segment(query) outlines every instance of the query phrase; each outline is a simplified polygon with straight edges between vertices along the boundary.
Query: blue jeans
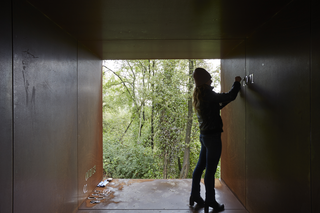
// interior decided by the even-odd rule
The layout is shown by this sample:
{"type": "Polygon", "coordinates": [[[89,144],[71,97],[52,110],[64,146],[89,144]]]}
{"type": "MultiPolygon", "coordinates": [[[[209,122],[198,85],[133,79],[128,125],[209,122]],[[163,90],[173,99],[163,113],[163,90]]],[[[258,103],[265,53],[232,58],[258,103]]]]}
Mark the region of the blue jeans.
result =
{"type": "Polygon", "coordinates": [[[200,134],[201,149],[198,162],[193,172],[192,185],[191,195],[194,197],[200,197],[200,182],[203,171],[206,169],[205,177],[204,182],[205,182],[206,196],[205,200],[210,202],[215,201],[215,174],[219,161],[221,154],[222,148],[221,137],[221,133],[213,133],[215,134],[206,135],[200,134]]]}

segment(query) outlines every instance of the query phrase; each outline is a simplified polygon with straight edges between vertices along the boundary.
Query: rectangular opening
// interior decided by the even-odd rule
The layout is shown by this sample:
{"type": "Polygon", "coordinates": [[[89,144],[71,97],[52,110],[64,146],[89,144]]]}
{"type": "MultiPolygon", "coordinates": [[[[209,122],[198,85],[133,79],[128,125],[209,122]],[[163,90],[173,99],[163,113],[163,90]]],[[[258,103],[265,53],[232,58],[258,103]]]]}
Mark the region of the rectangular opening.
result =
{"type": "MultiPolygon", "coordinates": [[[[215,92],[220,92],[220,59],[185,59],[183,60],[107,60],[103,62],[103,165],[105,177],[131,179],[159,179],[192,178],[192,173],[197,163],[201,146],[199,139],[199,128],[197,117],[192,107],[192,96],[194,85],[192,74],[196,67],[204,67],[211,75],[215,92]],[[190,117],[192,122],[187,123],[190,117]]],[[[220,179],[220,163],[215,177],[220,179]]]]}

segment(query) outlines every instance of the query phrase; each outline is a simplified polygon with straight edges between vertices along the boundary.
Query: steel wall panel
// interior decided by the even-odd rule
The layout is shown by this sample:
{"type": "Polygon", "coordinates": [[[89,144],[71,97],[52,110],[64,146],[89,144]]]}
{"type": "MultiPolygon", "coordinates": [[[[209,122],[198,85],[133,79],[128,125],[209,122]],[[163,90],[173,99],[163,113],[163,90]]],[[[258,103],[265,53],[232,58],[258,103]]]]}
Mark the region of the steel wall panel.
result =
{"type": "MultiPolygon", "coordinates": [[[[224,123],[224,131],[222,134],[222,142],[223,144],[221,162],[221,177],[222,179],[236,195],[243,204],[246,204],[245,197],[245,91],[246,87],[242,87],[240,92],[236,100],[228,105],[223,109],[221,111],[222,118],[224,123]]],[[[229,91],[235,76],[245,77],[245,42],[243,42],[229,55],[221,61],[221,67],[222,71],[221,76],[222,88],[222,92],[226,92],[229,91]]]]}
{"type": "Polygon", "coordinates": [[[69,213],[74,211],[77,207],[77,43],[68,35],[39,12],[24,1],[14,1],[13,29],[14,41],[13,49],[14,57],[14,164],[14,213],[37,212],[50,212],[69,213]]]}
{"type": "Polygon", "coordinates": [[[252,213],[287,212],[311,212],[310,183],[310,145],[309,141],[310,133],[310,65],[309,61],[310,47],[310,28],[309,3],[304,1],[294,1],[270,21],[261,27],[254,36],[248,39],[246,49],[246,74],[254,74],[254,83],[246,89],[246,182],[247,209],[252,213]]]}
{"type": "MultiPolygon", "coordinates": [[[[299,0],[292,2],[269,21],[261,26],[256,32],[246,40],[246,55],[244,61],[236,61],[243,56],[237,48],[222,61],[223,76],[232,75],[245,63],[246,69],[246,75],[254,74],[254,84],[246,86],[245,93],[245,148],[245,166],[246,170],[245,179],[246,208],[252,213],[275,212],[316,212],[320,210],[318,201],[320,197],[319,183],[320,175],[319,170],[320,158],[315,154],[320,148],[318,143],[319,139],[319,115],[320,99],[318,93],[320,89],[317,82],[319,75],[319,16],[316,4],[312,6],[314,12],[311,19],[313,24],[313,38],[311,47],[310,32],[310,4],[299,0]],[[312,138],[310,147],[310,131],[312,138]]],[[[236,186],[240,180],[231,179],[229,170],[237,173],[239,168],[234,169],[234,165],[225,163],[234,156],[240,155],[244,151],[240,148],[235,155],[232,149],[224,149],[222,159],[222,178],[241,200],[242,192],[236,186]]],[[[234,112],[222,111],[225,127],[224,129],[230,131],[234,125],[232,119],[242,117],[236,112],[237,106],[232,106],[234,112]]],[[[228,141],[228,136],[225,132],[224,140],[228,141]]],[[[225,83],[228,79],[221,79],[225,83]]],[[[234,134],[240,134],[236,130],[234,134]]]]}
{"type": "Polygon", "coordinates": [[[234,48],[230,40],[246,38],[262,23],[267,21],[285,5],[293,0],[264,0],[260,1],[244,0],[217,0],[211,1],[175,0],[173,5],[171,1],[140,1],[124,0],[120,1],[110,0],[71,0],[67,1],[63,0],[48,1],[38,0],[28,0],[52,19],[78,39],[82,43],[105,59],[135,59],[202,58],[222,58],[225,52],[234,48]],[[221,49],[220,46],[226,46],[226,42],[229,47],[221,49]]]}
{"type": "Polygon", "coordinates": [[[311,65],[312,63],[311,76],[311,176],[312,198],[312,212],[320,212],[320,175],[320,158],[319,154],[320,146],[320,131],[319,133],[320,125],[320,93],[319,95],[320,87],[319,81],[320,77],[320,39],[320,28],[319,30],[320,22],[319,5],[318,1],[314,0],[312,2],[312,14],[311,18],[312,22],[312,46],[311,44],[312,52],[312,58],[311,65]]]}
{"type": "Polygon", "coordinates": [[[1,31],[0,36],[0,147],[0,187],[1,191],[0,196],[1,203],[0,204],[0,212],[12,212],[12,144],[13,140],[12,135],[12,31],[11,0],[6,0],[1,2],[0,13],[0,27],[1,31]]]}
{"type": "Polygon", "coordinates": [[[98,182],[102,180],[102,170],[103,172],[102,163],[102,70],[101,72],[102,65],[101,60],[79,45],[78,56],[78,198],[80,202],[86,199],[89,193],[91,193],[98,183],[98,182]]]}

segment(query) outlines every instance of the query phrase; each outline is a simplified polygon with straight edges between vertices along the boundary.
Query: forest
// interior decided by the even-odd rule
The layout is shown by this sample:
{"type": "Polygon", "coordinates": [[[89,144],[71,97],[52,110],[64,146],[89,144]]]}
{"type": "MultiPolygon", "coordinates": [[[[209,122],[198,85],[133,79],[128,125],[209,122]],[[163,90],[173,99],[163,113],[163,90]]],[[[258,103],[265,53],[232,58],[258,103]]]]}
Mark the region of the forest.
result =
{"type": "MultiPolygon", "coordinates": [[[[103,62],[103,163],[104,173],[107,177],[129,179],[162,179],[191,178],[193,170],[196,165],[201,146],[199,140],[199,130],[197,118],[192,107],[192,96],[194,85],[192,74],[196,67],[204,67],[212,76],[214,90],[220,93],[220,63],[215,60],[204,60],[186,59],[184,60],[115,60],[111,61],[107,60],[103,62]]],[[[220,178],[220,163],[215,177],[220,178]]]]}

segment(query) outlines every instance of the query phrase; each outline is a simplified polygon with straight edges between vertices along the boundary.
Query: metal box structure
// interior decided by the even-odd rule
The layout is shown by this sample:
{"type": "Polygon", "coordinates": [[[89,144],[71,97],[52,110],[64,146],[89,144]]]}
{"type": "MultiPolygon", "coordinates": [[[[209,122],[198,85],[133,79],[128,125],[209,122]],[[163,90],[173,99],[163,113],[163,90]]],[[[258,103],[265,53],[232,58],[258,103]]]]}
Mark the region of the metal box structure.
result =
{"type": "Polygon", "coordinates": [[[222,58],[222,91],[227,90],[232,83],[235,75],[248,76],[254,74],[254,81],[243,86],[238,99],[221,112],[224,122],[222,167],[222,179],[250,212],[320,212],[320,182],[319,131],[320,125],[319,68],[320,54],[319,35],[319,6],[315,0],[255,1],[218,0],[214,1],[179,0],[175,1],[119,1],[107,0],[77,1],[3,0],[0,9],[0,119],[0,164],[1,212],[53,212],[66,213],[75,212],[80,204],[102,178],[102,76],[101,67],[103,59],[222,58]]]}

